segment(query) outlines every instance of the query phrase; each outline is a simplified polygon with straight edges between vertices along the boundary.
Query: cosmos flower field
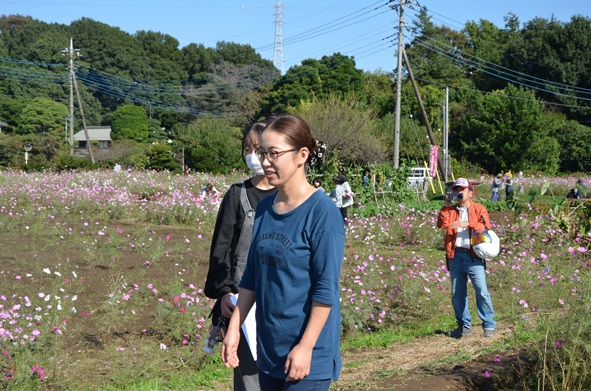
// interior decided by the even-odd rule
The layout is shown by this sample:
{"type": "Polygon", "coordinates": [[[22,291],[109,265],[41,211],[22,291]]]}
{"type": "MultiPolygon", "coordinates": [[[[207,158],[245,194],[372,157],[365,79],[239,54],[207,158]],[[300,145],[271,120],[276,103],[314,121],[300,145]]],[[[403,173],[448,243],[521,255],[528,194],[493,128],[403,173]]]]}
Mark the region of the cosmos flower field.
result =
{"type": "MultiPolygon", "coordinates": [[[[213,301],[204,296],[202,289],[206,276],[210,241],[219,203],[227,187],[246,178],[244,171],[222,176],[199,174],[184,176],[155,172],[133,171],[115,173],[111,171],[36,173],[5,171],[0,174],[0,389],[97,389],[97,385],[128,386],[138,377],[178,390],[180,379],[207,387],[207,376],[195,380],[196,373],[206,368],[209,376],[228,376],[217,358],[202,351],[211,321],[208,317],[213,301]],[[210,182],[223,194],[201,197],[201,187],[210,182]]],[[[569,348],[581,348],[572,335],[589,321],[589,281],[591,234],[586,203],[571,205],[562,199],[576,178],[548,178],[540,175],[522,178],[523,193],[517,195],[521,205],[516,211],[492,212],[493,228],[501,239],[501,255],[487,261],[488,282],[497,315],[498,333],[515,341],[530,344],[545,334],[548,348],[568,364],[569,348]],[[543,189],[545,182],[548,200],[529,203],[528,191],[543,189]]],[[[450,297],[450,282],[443,255],[442,234],[436,227],[438,208],[436,201],[421,205],[383,205],[389,213],[368,217],[353,217],[349,224],[341,281],[343,339],[387,329],[398,330],[427,328],[431,333],[455,327],[450,297]]],[[[484,184],[479,193],[489,195],[484,184]]]]}

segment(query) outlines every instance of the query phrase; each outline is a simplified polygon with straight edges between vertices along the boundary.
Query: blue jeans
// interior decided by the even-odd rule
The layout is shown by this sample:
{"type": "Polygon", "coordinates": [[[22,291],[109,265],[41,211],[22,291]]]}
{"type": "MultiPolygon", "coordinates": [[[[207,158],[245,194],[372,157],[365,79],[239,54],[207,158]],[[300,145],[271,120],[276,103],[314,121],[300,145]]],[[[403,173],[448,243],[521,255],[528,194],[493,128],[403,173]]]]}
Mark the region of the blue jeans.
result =
{"type": "Polygon", "coordinates": [[[303,380],[290,382],[286,382],[285,379],[274,378],[260,371],[259,376],[261,391],[328,391],[331,383],[331,379],[323,380],[303,380]]]}
{"type": "Polygon", "coordinates": [[[483,323],[483,328],[495,330],[496,326],[492,301],[487,288],[484,262],[478,257],[472,257],[471,253],[467,252],[456,252],[454,258],[450,259],[450,274],[452,282],[452,303],[458,325],[471,328],[471,315],[468,306],[467,281],[469,276],[475,291],[478,314],[483,323]]]}

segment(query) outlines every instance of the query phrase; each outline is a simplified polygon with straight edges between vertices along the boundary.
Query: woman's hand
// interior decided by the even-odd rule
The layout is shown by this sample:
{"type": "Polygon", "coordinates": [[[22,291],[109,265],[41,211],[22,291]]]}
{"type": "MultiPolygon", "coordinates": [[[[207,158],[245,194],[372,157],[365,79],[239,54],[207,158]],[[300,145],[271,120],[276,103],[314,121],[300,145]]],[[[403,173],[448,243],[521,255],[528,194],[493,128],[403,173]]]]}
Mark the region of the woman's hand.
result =
{"type": "Polygon", "coordinates": [[[240,338],[240,334],[239,329],[233,328],[229,328],[224,338],[221,351],[223,363],[229,368],[231,367],[236,368],[239,364],[239,360],[237,354],[238,346],[240,338]]]}
{"type": "Polygon", "coordinates": [[[232,303],[231,298],[235,294],[231,293],[227,293],[222,297],[220,305],[221,313],[222,316],[229,319],[231,317],[235,307],[236,306],[232,303]]]}
{"type": "Polygon", "coordinates": [[[285,373],[287,373],[286,381],[297,381],[302,379],[309,375],[312,356],[312,349],[298,344],[291,351],[288,355],[285,366],[285,373]]]}

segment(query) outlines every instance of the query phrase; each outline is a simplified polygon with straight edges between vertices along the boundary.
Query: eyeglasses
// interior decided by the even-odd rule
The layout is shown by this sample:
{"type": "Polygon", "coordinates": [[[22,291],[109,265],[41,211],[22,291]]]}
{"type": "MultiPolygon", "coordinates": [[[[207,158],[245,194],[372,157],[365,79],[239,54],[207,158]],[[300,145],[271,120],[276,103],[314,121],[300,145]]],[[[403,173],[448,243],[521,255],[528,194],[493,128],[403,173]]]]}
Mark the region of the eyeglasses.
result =
{"type": "Polygon", "coordinates": [[[261,150],[260,149],[256,151],[256,155],[260,162],[262,163],[265,158],[271,163],[272,163],[276,162],[279,157],[284,154],[290,152],[298,151],[299,149],[294,148],[294,149],[287,150],[283,151],[270,151],[266,152],[261,150]]]}

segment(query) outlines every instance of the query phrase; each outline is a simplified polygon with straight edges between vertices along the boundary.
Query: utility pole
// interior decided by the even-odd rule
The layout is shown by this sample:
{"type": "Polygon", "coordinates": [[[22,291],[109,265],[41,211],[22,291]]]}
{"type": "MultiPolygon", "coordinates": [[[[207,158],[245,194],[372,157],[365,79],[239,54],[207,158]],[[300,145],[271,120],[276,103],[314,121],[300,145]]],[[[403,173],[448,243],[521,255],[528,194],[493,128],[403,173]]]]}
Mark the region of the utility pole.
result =
{"type": "Polygon", "coordinates": [[[400,139],[401,97],[402,75],[402,57],[403,39],[404,17],[404,7],[408,0],[399,0],[400,4],[391,7],[398,12],[399,17],[398,34],[397,66],[396,93],[395,117],[394,136],[394,151],[393,160],[394,168],[399,169],[399,149],[400,139]]]}
{"type": "MultiPolygon", "coordinates": [[[[418,86],[414,78],[412,70],[405,50],[402,49],[403,56],[407,67],[408,74],[412,84],[421,112],[431,145],[437,145],[435,138],[433,134],[431,126],[422,100],[418,86]]],[[[443,174],[444,169],[443,165],[444,165],[441,154],[438,154],[438,164],[443,174]]]]}
{"type": "Polygon", "coordinates": [[[283,40],[282,27],[283,13],[282,0],[278,0],[276,5],[275,22],[275,32],[274,53],[273,62],[276,67],[281,71],[281,75],[285,75],[285,64],[283,48],[283,40]]]}
{"type": "Polygon", "coordinates": [[[449,154],[449,87],[445,87],[445,100],[444,123],[444,138],[443,142],[444,146],[444,168],[443,173],[444,181],[447,182],[450,171],[449,169],[450,165],[449,154]]]}
{"type": "Polygon", "coordinates": [[[91,163],[94,165],[95,161],[91,145],[91,143],[88,131],[86,124],[83,108],[78,87],[75,75],[73,75],[73,82],[75,89],[79,106],[84,131],[88,150],[90,159],[91,159],[91,163]]]}
{"type": "Polygon", "coordinates": [[[70,152],[70,156],[74,155],[73,137],[74,123],[74,85],[73,87],[74,79],[74,56],[78,57],[80,53],[79,49],[73,49],[73,40],[74,39],[70,38],[69,49],[67,48],[61,51],[64,56],[69,56],[69,91],[70,89],[69,104],[70,132],[69,136],[70,152]]]}
{"type": "MultiPolygon", "coordinates": [[[[411,9],[413,9],[413,5],[418,5],[417,1],[409,0],[398,0],[399,4],[391,6],[399,15],[398,34],[397,74],[396,85],[396,100],[395,115],[394,138],[394,154],[393,158],[394,162],[394,168],[399,168],[399,161],[400,133],[401,101],[402,75],[402,57],[403,47],[404,25],[405,25],[404,18],[404,9],[407,5],[411,9]]],[[[390,0],[391,3],[396,0],[390,0]]]]}

